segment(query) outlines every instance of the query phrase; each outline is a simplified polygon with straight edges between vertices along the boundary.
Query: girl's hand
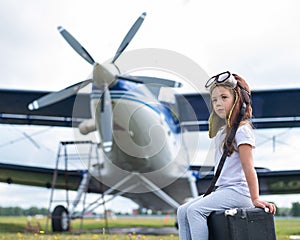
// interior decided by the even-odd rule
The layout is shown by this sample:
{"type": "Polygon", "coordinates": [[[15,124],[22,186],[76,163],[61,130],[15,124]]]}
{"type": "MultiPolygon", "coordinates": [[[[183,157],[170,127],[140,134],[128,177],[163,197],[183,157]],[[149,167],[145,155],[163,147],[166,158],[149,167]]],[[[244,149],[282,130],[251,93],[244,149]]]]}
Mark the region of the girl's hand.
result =
{"type": "Polygon", "coordinates": [[[268,209],[270,213],[275,214],[276,212],[276,206],[272,203],[266,202],[259,199],[255,199],[253,202],[254,206],[257,207],[265,209],[267,208],[268,209]]]}

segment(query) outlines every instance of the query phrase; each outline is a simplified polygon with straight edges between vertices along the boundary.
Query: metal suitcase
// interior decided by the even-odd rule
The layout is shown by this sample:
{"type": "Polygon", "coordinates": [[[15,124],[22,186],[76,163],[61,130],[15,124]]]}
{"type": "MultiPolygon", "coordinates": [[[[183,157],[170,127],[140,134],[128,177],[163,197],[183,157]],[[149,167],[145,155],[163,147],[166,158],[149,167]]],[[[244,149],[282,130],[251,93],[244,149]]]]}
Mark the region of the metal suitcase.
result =
{"type": "Polygon", "coordinates": [[[275,230],[274,219],[273,214],[267,212],[263,209],[259,208],[246,208],[244,209],[233,209],[213,212],[208,218],[209,240],[276,240],[276,235],[275,230]]]}

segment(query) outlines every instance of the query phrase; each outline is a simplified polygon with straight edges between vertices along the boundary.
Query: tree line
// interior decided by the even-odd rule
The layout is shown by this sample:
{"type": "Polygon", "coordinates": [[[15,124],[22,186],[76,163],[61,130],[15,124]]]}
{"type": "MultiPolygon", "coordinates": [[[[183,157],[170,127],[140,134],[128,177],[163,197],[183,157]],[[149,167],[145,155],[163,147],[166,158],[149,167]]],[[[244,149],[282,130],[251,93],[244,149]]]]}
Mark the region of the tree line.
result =
{"type": "Polygon", "coordinates": [[[31,207],[27,209],[24,209],[20,207],[0,207],[0,216],[26,216],[43,215],[48,215],[48,209],[44,208],[31,207]]]}
{"type": "MultiPolygon", "coordinates": [[[[42,215],[47,216],[48,214],[48,209],[44,208],[31,207],[27,209],[24,209],[20,207],[0,207],[0,216],[27,216],[42,215]]],[[[300,216],[300,203],[298,202],[293,202],[291,208],[281,208],[277,207],[276,217],[277,216],[293,216],[297,217],[300,216]]],[[[155,212],[151,213],[155,215],[155,212]]]]}
{"type": "Polygon", "coordinates": [[[292,216],[299,217],[300,215],[300,203],[298,202],[293,202],[291,208],[278,208],[277,206],[277,210],[276,215],[279,216],[292,216]]]}

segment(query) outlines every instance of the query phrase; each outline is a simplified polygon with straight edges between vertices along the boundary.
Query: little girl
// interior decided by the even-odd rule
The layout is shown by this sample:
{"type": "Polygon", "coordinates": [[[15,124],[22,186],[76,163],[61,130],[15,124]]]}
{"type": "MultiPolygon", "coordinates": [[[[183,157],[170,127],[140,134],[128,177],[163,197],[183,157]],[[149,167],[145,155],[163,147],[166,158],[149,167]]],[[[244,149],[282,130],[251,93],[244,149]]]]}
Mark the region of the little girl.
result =
{"type": "Polygon", "coordinates": [[[214,76],[207,81],[206,86],[210,91],[212,110],[209,120],[209,137],[215,141],[216,150],[215,155],[215,172],[225,147],[229,147],[229,152],[219,177],[216,183],[215,190],[206,196],[200,196],[180,206],[177,211],[177,218],[179,229],[179,234],[180,240],[208,240],[208,235],[207,218],[211,212],[221,210],[233,208],[245,208],[252,207],[269,208],[270,212],[275,214],[276,209],[274,205],[259,199],[259,188],[257,176],[253,163],[252,154],[252,150],[255,146],[255,141],[253,129],[250,122],[252,115],[252,108],[250,104],[250,90],[248,84],[239,76],[231,73],[227,71],[214,76]],[[235,137],[231,146],[225,146],[231,130],[232,126],[236,122],[242,106],[246,102],[247,104],[245,113],[236,133],[235,137]]]}

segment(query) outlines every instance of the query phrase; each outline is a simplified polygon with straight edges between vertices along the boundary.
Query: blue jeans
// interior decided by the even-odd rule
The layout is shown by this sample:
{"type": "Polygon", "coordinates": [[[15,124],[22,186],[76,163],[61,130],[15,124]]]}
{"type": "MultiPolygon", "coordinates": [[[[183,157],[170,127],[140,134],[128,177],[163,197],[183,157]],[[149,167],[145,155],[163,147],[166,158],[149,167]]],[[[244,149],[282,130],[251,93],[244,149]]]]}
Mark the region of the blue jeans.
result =
{"type": "Polygon", "coordinates": [[[179,240],[208,240],[208,233],[207,218],[213,210],[214,211],[227,209],[234,208],[239,208],[254,207],[250,198],[250,197],[243,195],[239,193],[233,189],[229,188],[220,188],[203,198],[203,196],[200,196],[180,206],[177,211],[177,220],[179,228],[179,240]]]}

